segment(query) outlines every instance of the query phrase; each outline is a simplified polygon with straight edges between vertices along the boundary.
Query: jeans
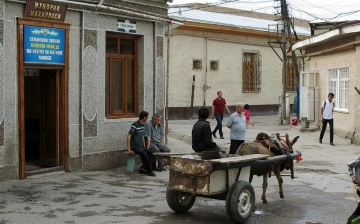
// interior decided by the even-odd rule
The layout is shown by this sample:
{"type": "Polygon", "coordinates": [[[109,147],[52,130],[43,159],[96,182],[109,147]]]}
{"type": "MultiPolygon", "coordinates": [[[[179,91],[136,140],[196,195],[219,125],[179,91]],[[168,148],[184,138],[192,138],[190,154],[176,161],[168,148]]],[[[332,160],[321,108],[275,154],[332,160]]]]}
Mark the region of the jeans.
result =
{"type": "MultiPolygon", "coordinates": [[[[169,153],[170,151],[170,150],[166,145],[159,143],[157,145],[153,143],[151,143],[149,149],[150,150],[153,152],[164,152],[169,153]]],[[[156,169],[156,160],[158,161],[158,167],[161,167],[161,159],[163,159],[159,157],[152,163],[152,168],[153,170],[156,169]]]]}
{"type": "Polygon", "coordinates": [[[148,173],[151,173],[152,171],[151,164],[153,164],[156,158],[153,154],[154,153],[150,150],[144,147],[135,147],[130,149],[135,152],[135,154],[139,155],[143,164],[141,167],[142,168],[146,169],[148,173]]]}
{"type": "Polygon", "coordinates": [[[229,154],[235,154],[240,145],[244,143],[246,141],[244,140],[232,140],[231,138],[231,142],[229,154]]]}
{"type": "Polygon", "coordinates": [[[333,143],[333,119],[324,119],[324,121],[322,123],[322,129],[321,131],[319,140],[322,140],[326,129],[327,123],[329,123],[330,129],[330,143],[333,143]]]}
{"type": "Polygon", "coordinates": [[[217,122],[217,125],[213,131],[212,134],[216,134],[217,130],[219,130],[219,133],[220,137],[223,137],[222,127],[223,115],[224,114],[215,113],[215,118],[217,122]]]}

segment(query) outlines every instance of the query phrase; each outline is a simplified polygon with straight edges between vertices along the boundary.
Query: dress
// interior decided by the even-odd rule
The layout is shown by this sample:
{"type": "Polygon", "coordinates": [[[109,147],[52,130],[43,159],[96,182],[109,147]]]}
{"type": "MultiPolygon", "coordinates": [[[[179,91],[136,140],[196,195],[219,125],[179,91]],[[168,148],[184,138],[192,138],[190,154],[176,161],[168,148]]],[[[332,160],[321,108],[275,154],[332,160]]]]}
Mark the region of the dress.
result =
{"type": "Polygon", "coordinates": [[[246,109],[244,109],[244,114],[246,118],[246,122],[249,122],[250,120],[250,110],[246,109]]]}

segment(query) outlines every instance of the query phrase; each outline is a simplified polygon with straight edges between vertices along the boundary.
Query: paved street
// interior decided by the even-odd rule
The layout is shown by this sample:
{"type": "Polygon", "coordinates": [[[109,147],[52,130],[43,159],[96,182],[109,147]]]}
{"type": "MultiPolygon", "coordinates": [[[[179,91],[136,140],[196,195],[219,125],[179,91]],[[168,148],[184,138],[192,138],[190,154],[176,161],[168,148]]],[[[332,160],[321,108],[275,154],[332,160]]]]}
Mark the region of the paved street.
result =
{"type": "MultiPolygon", "coordinates": [[[[136,224],[175,223],[204,223],[208,224],[225,223],[231,223],[226,215],[224,201],[202,198],[198,197],[192,209],[187,214],[176,214],[167,205],[165,193],[169,172],[157,172],[156,178],[136,173],[127,173],[125,166],[114,169],[102,171],[66,173],[62,172],[32,177],[25,180],[15,180],[0,182],[0,224],[15,223],[132,223],[136,224]]],[[[260,199],[262,178],[254,177],[253,184],[256,196],[256,211],[246,223],[320,224],[337,223],[342,224],[355,208],[358,199],[352,190],[352,184],[346,172],[346,164],[360,154],[360,146],[350,145],[350,140],[345,139],[335,136],[334,142],[336,146],[329,146],[329,134],[326,133],[322,144],[318,143],[319,131],[313,132],[302,132],[287,125],[278,126],[277,116],[253,116],[252,121],[256,122],[254,127],[249,127],[246,134],[246,141],[253,141],[259,132],[289,134],[291,140],[296,136],[301,136],[293,148],[302,152],[303,161],[295,165],[295,179],[291,180],[288,173],[284,173],[284,191],[285,199],[279,199],[276,177],[270,177],[267,195],[269,204],[263,204],[260,199]]],[[[192,125],[196,120],[169,121],[169,136],[168,144],[173,152],[192,152],[189,142],[192,125]]],[[[229,149],[229,129],[224,127],[224,139],[214,139],[222,148],[229,149]]],[[[214,128],[216,120],[209,120],[214,128]]]]}

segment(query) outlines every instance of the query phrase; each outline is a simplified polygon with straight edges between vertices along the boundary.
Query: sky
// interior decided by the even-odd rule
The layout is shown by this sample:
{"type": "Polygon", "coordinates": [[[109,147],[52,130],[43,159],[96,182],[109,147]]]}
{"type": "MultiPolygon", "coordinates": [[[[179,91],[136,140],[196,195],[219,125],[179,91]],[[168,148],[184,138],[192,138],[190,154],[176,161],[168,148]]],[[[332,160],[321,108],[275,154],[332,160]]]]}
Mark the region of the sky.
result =
{"type": "MultiPolygon", "coordinates": [[[[286,0],[289,7],[289,13],[294,17],[309,20],[312,22],[321,22],[353,20],[360,20],[360,0],[291,0],[286,0]]],[[[270,14],[274,14],[278,11],[274,8],[279,5],[280,0],[174,0],[169,5],[185,4],[190,3],[204,3],[233,8],[237,8],[245,10],[261,12],[270,14]]]]}

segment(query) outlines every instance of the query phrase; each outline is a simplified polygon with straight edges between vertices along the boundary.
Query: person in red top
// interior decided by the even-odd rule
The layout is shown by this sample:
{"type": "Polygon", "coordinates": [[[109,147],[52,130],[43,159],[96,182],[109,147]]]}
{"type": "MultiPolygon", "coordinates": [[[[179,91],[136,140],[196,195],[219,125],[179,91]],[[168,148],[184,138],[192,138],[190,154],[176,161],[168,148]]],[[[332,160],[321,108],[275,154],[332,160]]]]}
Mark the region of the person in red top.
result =
{"type": "Polygon", "coordinates": [[[212,132],[213,137],[216,138],[217,138],[216,133],[219,129],[219,134],[221,139],[224,139],[222,129],[222,125],[224,109],[225,108],[230,115],[231,113],[229,109],[226,104],[226,100],[222,97],[222,93],[223,92],[219,91],[217,93],[217,99],[216,97],[213,101],[212,108],[212,119],[214,119],[215,118],[217,122],[217,126],[215,128],[212,132]]]}

